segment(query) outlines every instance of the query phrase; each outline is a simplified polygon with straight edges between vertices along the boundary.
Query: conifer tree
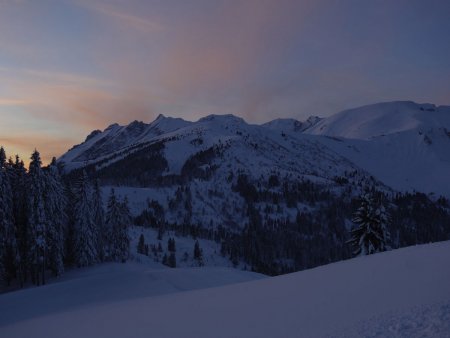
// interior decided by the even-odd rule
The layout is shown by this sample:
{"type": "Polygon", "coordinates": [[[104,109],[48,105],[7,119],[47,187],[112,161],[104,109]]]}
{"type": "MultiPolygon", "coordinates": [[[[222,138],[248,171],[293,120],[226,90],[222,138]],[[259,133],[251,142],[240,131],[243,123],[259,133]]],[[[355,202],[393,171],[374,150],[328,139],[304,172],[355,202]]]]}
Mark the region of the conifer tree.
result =
{"type": "Polygon", "coordinates": [[[10,173],[13,207],[13,218],[18,250],[16,255],[17,267],[16,274],[20,284],[22,287],[26,281],[29,268],[29,259],[28,212],[28,194],[27,173],[23,161],[16,155],[14,164],[13,162],[9,168],[10,173]]]}
{"type": "Polygon", "coordinates": [[[168,241],[168,251],[171,252],[175,252],[176,250],[176,246],[175,239],[173,238],[169,238],[168,241]]]}
{"type": "Polygon", "coordinates": [[[167,266],[171,267],[172,268],[176,268],[176,257],[174,252],[171,252],[167,260],[167,266]]]}
{"type": "Polygon", "coordinates": [[[129,247],[128,226],[131,222],[131,218],[127,198],[122,202],[118,201],[115,195],[114,189],[112,189],[109,197],[106,217],[107,237],[107,254],[110,260],[124,262],[128,259],[129,253],[129,247]]]}
{"type": "Polygon", "coordinates": [[[91,189],[87,175],[84,170],[76,187],[75,196],[76,200],[74,210],[74,231],[75,243],[74,247],[75,251],[75,257],[76,265],[80,267],[92,265],[98,262],[97,239],[97,230],[94,221],[94,216],[91,201],[91,189]]]}
{"type": "Polygon", "coordinates": [[[29,257],[32,279],[38,286],[40,283],[45,284],[45,276],[47,256],[47,247],[46,236],[48,219],[46,213],[44,202],[45,187],[46,179],[41,167],[42,162],[41,161],[39,152],[35,150],[32,155],[29,167],[29,197],[28,230],[29,252],[29,257]]]}
{"type": "Polygon", "coordinates": [[[121,203],[121,208],[123,223],[128,227],[132,222],[132,218],[129,206],[129,201],[127,196],[126,195],[121,203]]]}
{"type": "Polygon", "coordinates": [[[168,266],[168,258],[167,253],[165,253],[162,259],[162,264],[168,266]]]}
{"type": "Polygon", "coordinates": [[[117,257],[119,261],[124,262],[128,259],[129,255],[130,240],[128,233],[128,228],[132,222],[131,212],[130,212],[128,199],[126,195],[121,204],[121,222],[117,225],[116,234],[115,238],[117,239],[117,249],[118,257],[117,257]]]}
{"type": "Polygon", "coordinates": [[[194,246],[194,253],[193,251],[194,258],[197,262],[199,266],[203,266],[203,253],[199,243],[197,239],[194,246]]]}
{"type": "Polygon", "coordinates": [[[104,248],[105,260],[112,260],[113,240],[113,235],[114,229],[116,224],[120,218],[120,207],[115,194],[115,190],[111,189],[107,205],[107,210],[105,218],[105,235],[104,248]]]}
{"type": "Polygon", "coordinates": [[[17,252],[17,246],[14,227],[13,216],[12,191],[11,190],[10,179],[7,170],[6,156],[3,147],[0,147],[0,280],[4,281],[8,286],[14,277],[15,279],[17,262],[16,260],[17,252]]]}
{"type": "Polygon", "coordinates": [[[67,216],[68,220],[64,235],[65,239],[65,256],[64,254],[65,262],[65,266],[76,266],[75,249],[75,218],[76,220],[75,213],[76,215],[75,208],[77,199],[76,194],[77,189],[75,182],[66,182],[65,187],[65,193],[67,200],[66,208],[65,212],[67,216]]]}
{"type": "Polygon", "coordinates": [[[92,202],[94,218],[94,222],[96,226],[98,235],[98,241],[97,246],[99,253],[99,257],[101,261],[105,261],[105,253],[104,251],[106,240],[105,218],[102,199],[102,193],[100,187],[99,180],[97,179],[94,184],[94,189],[92,197],[92,202]]]}
{"type": "Polygon", "coordinates": [[[143,234],[141,232],[139,239],[137,247],[137,252],[141,254],[146,254],[146,252],[145,247],[146,247],[145,243],[145,239],[143,234]]]}
{"type": "Polygon", "coordinates": [[[387,248],[387,243],[389,239],[389,233],[387,229],[388,217],[386,212],[380,201],[377,204],[374,199],[370,195],[366,194],[362,196],[361,205],[355,213],[354,215],[353,222],[357,225],[351,231],[351,238],[349,242],[354,248],[354,254],[355,256],[372,254],[378,252],[385,251],[387,248]]]}
{"type": "Polygon", "coordinates": [[[48,257],[48,268],[57,276],[62,274],[64,270],[64,235],[67,224],[66,205],[67,201],[64,189],[58,169],[56,165],[56,160],[54,157],[46,173],[46,186],[45,201],[46,213],[48,217],[47,240],[49,256],[48,257]]]}

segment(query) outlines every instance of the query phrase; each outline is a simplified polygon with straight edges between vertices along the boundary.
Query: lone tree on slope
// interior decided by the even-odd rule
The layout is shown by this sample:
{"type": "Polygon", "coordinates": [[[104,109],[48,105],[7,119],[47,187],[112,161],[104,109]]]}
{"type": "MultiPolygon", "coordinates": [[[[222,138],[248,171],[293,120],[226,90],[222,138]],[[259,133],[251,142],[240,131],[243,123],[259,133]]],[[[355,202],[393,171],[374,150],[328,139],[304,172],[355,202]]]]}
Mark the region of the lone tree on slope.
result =
{"type": "Polygon", "coordinates": [[[358,256],[367,255],[387,250],[387,242],[389,241],[390,237],[387,227],[389,217],[380,200],[377,201],[369,195],[366,194],[361,197],[361,204],[357,211],[356,211],[352,220],[357,225],[350,232],[352,238],[348,241],[354,248],[353,255],[358,256]]]}

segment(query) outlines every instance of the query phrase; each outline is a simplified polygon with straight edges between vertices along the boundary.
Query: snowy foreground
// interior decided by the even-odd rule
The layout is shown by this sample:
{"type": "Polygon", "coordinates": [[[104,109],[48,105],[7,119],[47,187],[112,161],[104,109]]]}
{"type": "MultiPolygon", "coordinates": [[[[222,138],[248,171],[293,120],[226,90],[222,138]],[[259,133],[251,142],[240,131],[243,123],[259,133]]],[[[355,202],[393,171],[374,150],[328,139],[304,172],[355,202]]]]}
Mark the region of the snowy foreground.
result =
{"type": "Polygon", "coordinates": [[[0,337],[185,337],[450,337],[450,241],[434,244],[412,247],[337,263],[293,274],[270,278],[247,272],[224,268],[164,269],[131,263],[106,265],[69,273],[59,282],[42,287],[0,295],[0,337]]]}

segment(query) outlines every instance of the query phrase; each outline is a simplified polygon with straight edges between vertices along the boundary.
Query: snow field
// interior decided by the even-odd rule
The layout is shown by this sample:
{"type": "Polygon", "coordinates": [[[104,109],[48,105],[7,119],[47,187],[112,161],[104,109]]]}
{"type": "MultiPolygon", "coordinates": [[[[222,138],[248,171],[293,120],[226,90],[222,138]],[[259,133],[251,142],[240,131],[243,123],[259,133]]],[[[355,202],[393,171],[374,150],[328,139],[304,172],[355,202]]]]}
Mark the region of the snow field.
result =
{"type": "MultiPolygon", "coordinates": [[[[0,296],[0,313],[8,313],[7,321],[3,316],[0,334],[6,337],[28,337],[32,332],[35,337],[193,337],[375,337],[387,336],[400,337],[448,337],[448,323],[450,296],[450,241],[411,247],[336,263],[287,275],[224,286],[184,292],[169,293],[168,285],[178,292],[187,281],[204,282],[214,277],[219,281],[234,270],[194,269],[149,269],[146,273],[130,274],[130,269],[137,269],[135,264],[107,265],[101,273],[88,273],[82,277],[70,279],[44,287],[26,290],[0,296]],[[58,295],[67,304],[85,301],[83,306],[62,306],[47,312],[49,299],[58,295]],[[106,299],[90,303],[86,301],[100,283],[106,299]],[[29,316],[20,315],[25,308],[29,316]],[[121,297],[117,296],[121,291],[126,293],[121,297]]],[[[251,274],[237,270],[242,282],[251,274]]]]}

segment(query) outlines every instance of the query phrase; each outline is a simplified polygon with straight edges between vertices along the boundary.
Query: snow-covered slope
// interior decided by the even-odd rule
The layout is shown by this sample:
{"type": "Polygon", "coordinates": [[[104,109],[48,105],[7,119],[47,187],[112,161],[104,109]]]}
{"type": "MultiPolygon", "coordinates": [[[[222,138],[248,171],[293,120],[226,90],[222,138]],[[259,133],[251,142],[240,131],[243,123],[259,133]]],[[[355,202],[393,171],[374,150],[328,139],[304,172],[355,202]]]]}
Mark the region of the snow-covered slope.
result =
{"type": "Polygon", "coordinates": [[[226,148],[226,158],[223,162],[232,169],[252,171],[255,176],[280,170],[280,174],[306,175],[321,179],[328,179],[359,168],[364,169],[387,185],[398,190],[414,190],[450,196],[450,141],[450,106],[437,106],[430,104],[419,104],[407,101],[374,104],[344,111],[324,119],[312,117],[303,122],[292,119],[276,119],[260,126],[248,124],[240,118],[230,115],[211,115],[194,122],[160,116],[150,124],[135,121],[127,126],[111,125],[102,132],[94,131],[85,142],[73,148],[58,160],[69,170],[94,163],[99,170],[123,159],[131,153],[145,150],[151,144],[162,145],[164,158],[168,163],[159,175],[178,175],[191,156],[215,147],[226,148]]]}
{"type": "Polygon", "coordinates": [[[311,118],[304,122],[289,119],[283,120],[275,120],[262,126],[248,124],[241,118],[230,114],[228,115],[210,115],[193,122],[161,116],[149,124],[135,121],[126,126],[111,125],[102,132],[97,132],[87,138],[85,142],[71,149],[57,160],[69,170],[89,164],[96,164],[97,169],[110,165],[151,144],[164,144],[164,157],[168,162],[163,175],[180,174],[182,167],[191,156],[202,151],[215,147],[225,148],[236,163],[236,167],[246,167],[259,168],[262,172],[268,166],[271,170],[281,168],[309,174],[319,170],[319,176],[331,176],[330,170],[325,169],[331,160],[334,163],[339,162],[339,157],[315,142],[311,142],[309,137],[304,136],[294,139],[281,135],[279,129],[284,126],[293,131],[299,131],[317,122],[319,118],[311,118]]]}
{"type": "Polygon", "coordinates": [[[419,104],[408,101],[390,102],[380,103],[343,111],[332,116],[321,120],[308,129],[307,133],[318,135],[325,135],[353,139],[362,139],[367,140],[378,137],[413,130],[417,132],[425,133],[433,129],[445,128],[450,131],[450,106],[443,106],[437,107],[432,104],[419,104]]]}
{"type": "MultiPolygon", "coordinates": [[[[37,288],[32,288],[0,295],[0,336],[4,337],[1,332],[5,326],[33,318],[86,308],[146,297],[152,297],[184,291],[212,287],[264,278],[264,275],[239,270],[230,268],[218,267],[171,269],[147,260],[145,264],[140,264],[129,262],[125,264],[113,263],[102,264],[95,267],[73,270],[68,272],[59,280],[53,280],[53,283],[37,288]]],[[[40,335],[36,337],[45,337],[45,335],[40,335]]]]}
{"type": "Polygon", "coordinates": [[[283,132],[287,132],[291,131],[297,132],[301,132],[319,123],[322,119],[316,116],[311,116],[305,121],[299,121],[295,119],[287,118],[281,118],[270,121],[266,123],[262,124],[262,127],[283,132]]]}
{"type": "Polygon", "coordinates": [[[191,122],[178,118],[165,117],[161,113],[153,122],[148,124],[138,121],[134,121],[126,126],[121,126],[117,124],[113,124],[109,126],[102,132],[98,130],[91,133],[82,144],[76,145],[61,157],[59,161],[65,164],[68,170],[82,166],[90,161],[95,160],[138,144],[147,142],[162,134],[169,133],[191,124],[191,122]]]}
{"type": "Polygon", "coordinates": [[[413,190],[450,196],[450,107],[446,106],[437,107],[430,104],[418,104],[411,102],[392,102],[372,105],[344,111],[321,121],[304,132],[317,135],[320,142],[345,157],[358,166],[366,170],[386,184],[397,190],[413,190]]]}
{"type": "MultiPolygon", "coordinates": [[[[168,204],[175,194],[178,186],[189,186],[192,197],[191,223],[209,224],[212,220],[215,223],[238,225],[244,224],[246,209],[242,200],[232,188],[237,182],[238,175],[243,174],[247,175],[253,180],[267,180],[272,175],[294,182],[306,180],[336,188],[335,177],[356,173],[350,180],[354,182],[370,179],[370,175],[343,157],[317,141],[316,137],[292,130],[295,135],[285,134],[279,131],[275,126],[296,124],[294,120],[274,122],[270,127],[247,124],[243,119],[232,115],[209,115],[195,122],[189,122],[161,117],[145,128],[145,135],[121,143],[121,147],[113,147],[127,130],[134,130],[133,123],[126,127],[113,126],[94,136],[84,143],[71,150],[58,160],[68,169],[88,165],[95,167],[95,172],[110,186],[123,186],[117,189],[128,196],[136,215],[147,207],[147,199],[157,200],[166,210],[170,209],[168,204]],[[153,132],[156,125],[165,125],[163,133],[153,132]],[[145,182],[139,181],[142,177],[149,177],[145,182]]],[[[295,217],[297,209],[280,213],[279,217],[295,217]]],[[[181,222],[184,216],[178,217],[176,212],[174,218],[168,215],[170,222],[181,222]]],[[[280,187],[271,187],[273,193],[280,187]]]]}
{"type": "Polygon", "coordinates": [[[365,170],[387,185],[397,190],[413,190],[450,196],[450,142],[450,106],[437,106],[430,104],[419,104],[407,101],[381,103],[343,111],[325,119],[311,117],[303,122],[292,119],[276,119],[260,126],[248,124],[240,118],[230,115],[211,115],[194,122],[160,116],[150,124],[135,121],[127,126],[112,125],[102,132],[97,131],[90,135],[84,143],[75,147],[59,159],[69,170],[91,163],[97,163],[97,169],[110,165],[133,153],[143,149],[150,144],[163,144],[164,159],[168,162],[161,175],[178,175],[186,162],[191,156],[214,147],[225,147],[228,164],[234,169],[251,171],[256,176],[279,170],[281,174],[307,175],[325,179],[361,168],[365,170]]]}
{"type": "Polygon", "coordinates": [[[91,337],[247,337],[448,337],[450,328],[450,241],[406,248],[350,260],[292,274],[231,285],[184,292],[180,290],[213,286],[235,281],[244,281],[259,276],[226,270],[205,270],[197,269],[153,270],[129,264],[104,266],[65,276],[65,280],[48,286],[0,295],[0,337],[44,337],[48,338],[91,337]]]}

